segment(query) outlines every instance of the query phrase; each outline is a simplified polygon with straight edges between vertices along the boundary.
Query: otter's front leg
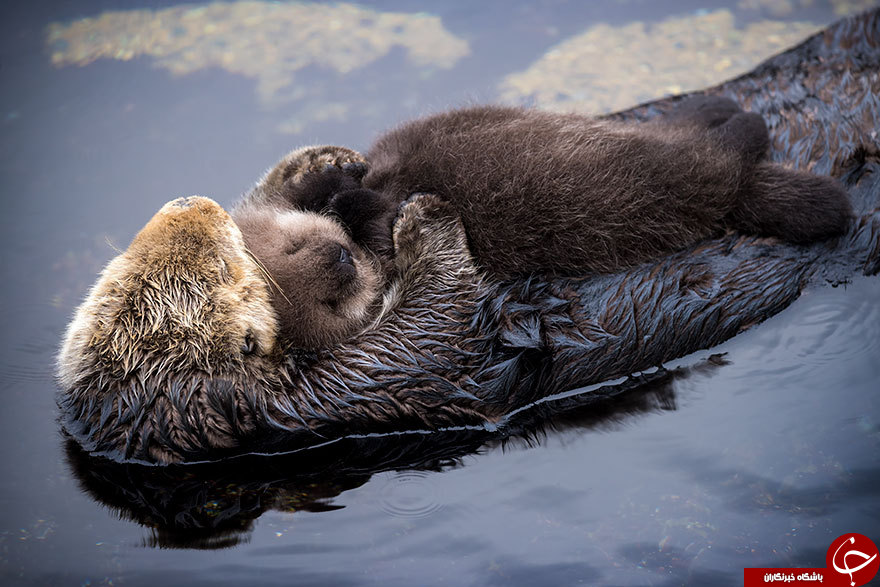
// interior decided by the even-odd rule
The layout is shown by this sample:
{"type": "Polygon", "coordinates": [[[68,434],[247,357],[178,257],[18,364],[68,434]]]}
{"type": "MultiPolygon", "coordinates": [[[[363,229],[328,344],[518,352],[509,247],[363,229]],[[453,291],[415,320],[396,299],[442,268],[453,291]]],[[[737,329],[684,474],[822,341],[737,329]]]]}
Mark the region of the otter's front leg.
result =
{"type": "Polygon", "coordinates": [[[684,98],[670,111],[656,121],[665,124],[692,124],[708,130],[722,125],[734,116],[744,111],[732,100],[725,97],[699,94],[684,98]]]}
{"type": "Polygon", "coordinates": [[[451,204],[432,194],[416,194],[402,204],[393,229],[393,241],[395,253],[395,266],[400,284],[411,288],[434,289],[458,287],[463,281],[477,281],[481,275],[468,247],[465,230],[460,217],[451,204]],[[418,280],[409,283],[408,276],[417,276],[418,280]]]}
{"type": "Polygon", "coordinates": [[[685,99],[670,112],[657,121],[663,124],[672,125],[690,124],[705,130],[726,148],[739,154],[745,163],[753,165],[764,159],[769,151],[769,133],[763,118],[758,114],[745,112],[732,100],[723,96],[695,95],[685,99]]]}

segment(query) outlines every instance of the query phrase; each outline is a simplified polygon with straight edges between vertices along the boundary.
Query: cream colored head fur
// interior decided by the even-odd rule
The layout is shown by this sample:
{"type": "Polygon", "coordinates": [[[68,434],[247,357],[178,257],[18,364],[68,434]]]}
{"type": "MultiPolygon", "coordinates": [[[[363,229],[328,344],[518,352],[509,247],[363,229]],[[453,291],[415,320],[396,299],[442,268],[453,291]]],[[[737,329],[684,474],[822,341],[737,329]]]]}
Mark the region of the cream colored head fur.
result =
{"type": "Polygon", "coordinates": [[[165,205],[137,235],[127,250],[110,262],[79,308],[67,330],[58,360],[58,373],[61,385],[72,388],[82,374],[95,372],[91,357],[98,357],[122,376],[133,376],[146,366],[141,358],[153,351],[161,352],[171,368],[178,361],[190,369],[193,365],[210,373],[219,365],[228,365],[230,355],[271,353],[275,350],[277,325],[269,299],[266,282],[260,268],[246,251],[239,229],[221,207],[208,198],[190,197],[172,201],[165,205]]]}

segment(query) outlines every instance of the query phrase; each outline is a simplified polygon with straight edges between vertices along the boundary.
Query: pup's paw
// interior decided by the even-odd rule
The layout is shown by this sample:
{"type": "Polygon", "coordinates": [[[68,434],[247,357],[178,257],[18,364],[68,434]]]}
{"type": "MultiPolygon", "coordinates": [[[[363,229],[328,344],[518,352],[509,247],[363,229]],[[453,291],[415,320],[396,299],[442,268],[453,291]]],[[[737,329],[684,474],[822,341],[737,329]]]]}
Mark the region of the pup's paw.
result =
{"type": "Polygon", "coordinates": [[[672,123],[687,123],[694,124],[708,129],[722,125],[735,115],[743,112],[734,101],[724,97],[708,95],[694,95],[684,99],[670,112],[664,117],[664,121],[672,123]]]}
{"type": "Polygon", "coordinates": [[[416,263],[427,263],[441,267],[450,267],[452,273],[465,272],[473,266],[464,229],[459,216],[451,204],[434,195],[428,194],[415,194],[401,205],[393,230],[393,242],[399,268],[405,268],[416,263]]]}
{"type": "Polygon", "coordinates": [[[439,197],[432,194],[418,193],[411,196],[399,205],[393,232],[395,244],[401,239],[410,238],[432,228],[432,225],[440,221],[453,224],[459,221],[457,214],[450,204],[439,197]]]}
{"type": "Polygon", "coordinates": [[[770,141],[769,134],[765,121],[761,116],[755,113],[740,112],[731,117],[724,123],[710,130],[710,134],[716,137],[724,147],[737,153],[745,161],[752,164],[757,163],[765,158],[769,150],[770,141]]]}
{"type": "Polygon", "coordinates": [[[367,164],[365,158],[360,153],[344,147],[327,145],[325,146],[314,146],[301,148],[288,154],[279,165],[283,170],[281,181],[288,184],[297,184],[310,174],[321,173],[329,170],[338,169],[354,179],[359,180],[364,176],[367,170],[367,164]]]}
{"type": "Polygon", "coordinates": [[[435,195],[427,193],[415,193],[398,205],[398,222],[405,218],[418,218],[424,220],[438,219],[443,218],[456,217],[456,212],[450,203],[435,195]]]}

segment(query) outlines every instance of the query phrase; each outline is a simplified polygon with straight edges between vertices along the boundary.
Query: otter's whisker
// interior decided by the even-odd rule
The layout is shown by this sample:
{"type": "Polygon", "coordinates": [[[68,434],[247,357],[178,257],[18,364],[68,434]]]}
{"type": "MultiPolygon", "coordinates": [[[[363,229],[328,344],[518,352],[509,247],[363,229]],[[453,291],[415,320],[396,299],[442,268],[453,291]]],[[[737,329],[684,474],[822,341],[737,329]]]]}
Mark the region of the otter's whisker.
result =
{"type": "Polygon", "coordinates": [[[124,252],[116,246],[110,239],[109,237],[105,235],[105,239],[104,237],[105,242],[112,250],[118,254],[122,254],[124,252]]]}
{"type": "Polygon", "coordinates": [[[288,305],[293,305],[280,286],[274,278],[273,278],[264,265],[245,245],[244,248],[245,253],[252,259],[265,277],[277,290],[280,295],[287,301],[288,305]]]}

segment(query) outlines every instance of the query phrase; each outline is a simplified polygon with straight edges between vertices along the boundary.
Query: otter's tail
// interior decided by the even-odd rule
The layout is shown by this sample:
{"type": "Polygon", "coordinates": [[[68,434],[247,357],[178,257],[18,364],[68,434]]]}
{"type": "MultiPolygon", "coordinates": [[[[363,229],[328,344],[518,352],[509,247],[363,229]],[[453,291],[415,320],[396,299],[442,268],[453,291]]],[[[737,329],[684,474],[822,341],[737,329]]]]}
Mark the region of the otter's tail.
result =
{"type": "Polygon", "coordinates": [[[768,236],[775,236],[796,244],[804,244],[841,235],[846,231],[853,217],[852,207],[842,185],[832,178],[789,169],[768,162],[759,164],[755,167],[750,183],[742,190],[735,208],[730,214],[728,220],[729,225],[746,232],[768,236]]]}

